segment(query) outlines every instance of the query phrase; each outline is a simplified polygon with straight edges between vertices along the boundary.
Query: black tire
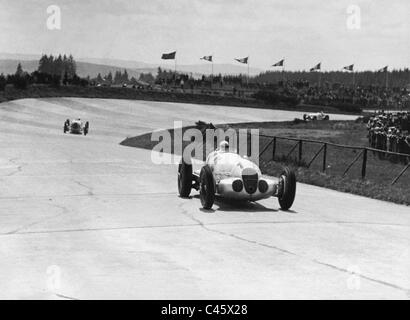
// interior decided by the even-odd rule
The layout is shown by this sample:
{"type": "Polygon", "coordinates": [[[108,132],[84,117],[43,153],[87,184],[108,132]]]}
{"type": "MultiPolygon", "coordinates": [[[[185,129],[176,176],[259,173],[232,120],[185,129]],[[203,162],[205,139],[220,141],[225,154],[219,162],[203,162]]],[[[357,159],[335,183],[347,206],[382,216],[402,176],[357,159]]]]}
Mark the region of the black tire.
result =
{"type": "Polygon", "coordinates": [[[329,115],[326,115],[324,118],[324,120],[329,120],[329,115]]]}
{"type": "Polygon", "coordinates": [[[89,124],[88,120],[85,124],[84,129],[84,135],[86,136],[88,134],[89,130],[89,124]]]}
{"type": "Polygon", "coordinates": [[[279,191],[278,201],[282,210],[288,210],[292,205],[294,201],[296,192],[296,177],[294,172],[290,168],[285,167],[282,173],[279,178],[279,188],[281,188],[279,191]]]}
{"type": "Polygon", "coordinates": [[[215,199],[215,184],[211,168],[207,165],[206,165],[200,170],[199,185],[200,197],[201,203],[204,209],[211,209],[215,199]]]}
{"type": "Polygon", "coordinates": [[[182,159],[181,162],[178,167],[178,190],[180,197],[186,198],[190,195],[192,187],[192,164],[186,164],[182,159]]]}
{"type": "Polygon", "coordinates": [[[303,120],[306,121],[308,117],[307,116],[305,113],[303,116],[303,120]]]}
{"type": "Polygon", "coordinates": [[[64,132],[65,134],[68,130],[69,131],[70,122],[69,119],[67,119],[64,124],[64,132]]]}

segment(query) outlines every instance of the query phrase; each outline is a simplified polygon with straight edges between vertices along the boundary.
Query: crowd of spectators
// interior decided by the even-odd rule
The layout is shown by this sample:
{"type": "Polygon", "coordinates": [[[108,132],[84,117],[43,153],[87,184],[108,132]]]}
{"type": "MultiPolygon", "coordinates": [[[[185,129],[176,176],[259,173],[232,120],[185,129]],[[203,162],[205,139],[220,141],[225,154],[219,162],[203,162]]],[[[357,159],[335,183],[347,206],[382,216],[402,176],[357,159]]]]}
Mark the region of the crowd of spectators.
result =
{"type": "Polygon", "coordinates": [[[363,86],[359,84],[353,85],[349,85],[335,82],[324,81],[323,83],[318,82],[312,83],[305,79],[297,79],[290,81],[279,81],[275,83],[259,82],[253,78],[247,79],[246,75],[225,75],[203,76],[199,78],[194,78],[190,75],[186,74],[174,74],[163,71],[157,76],[156,83],[164,86],[171,86],[176,85],[178,88],[192,91],[207,92],[211,94],[221,94],[239,96],[250,96],[259,91],[267,91],[293,98],[301,103],[308,104],[331,106],[349,105],[358,106],[362,109],[393,109],[397,110],[410,109],[410,93],[409,88],[401,87],[390,87],[375,85],[363,86]]]}
{"type": "MultiPolygon", "coordinates": [[[[369,120],[367,125],[368,131],[369,144],[371,148],[404,154],[410,154],[410,112],[400,112],[388,113],[383,111],[373,115],[369,120]]],[[[397,157],[393,155],[386,155],[382,153],[378,153],[380,158],[387,158],[391,160],[400,160],[403,162],[408,163],[410,157],[397,157]]]]}
{"type": "Polygon", "coordinates": [[[290,83],[286,82],[283,87],[284,93],[295,95],[303,103],[309,104],[326,105],[348,104],[360,106],[363,109],[368,108],[373,109],[392,109],[401,110],[404,108],[410,108],[410,95],[406,88],[389,88],[377,86],[348,86],[336,83],[331,84],[327,82],[322,85],[311,86],[308,81],[301,80],[290,83]]]}

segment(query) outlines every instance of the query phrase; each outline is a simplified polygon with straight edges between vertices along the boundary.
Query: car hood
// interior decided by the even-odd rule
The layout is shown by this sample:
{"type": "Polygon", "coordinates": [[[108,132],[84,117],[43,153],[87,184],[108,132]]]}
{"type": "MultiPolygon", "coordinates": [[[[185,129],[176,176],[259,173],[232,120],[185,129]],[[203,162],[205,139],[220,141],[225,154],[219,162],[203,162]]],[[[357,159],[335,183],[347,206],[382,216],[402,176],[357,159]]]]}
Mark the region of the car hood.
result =
{"type": "Polygon", "coordinates": [[[210,154],[207,159],[207,163],[211,168],[214,174],[217,179],[221,179],[229,177],[242,177],[242,173],[244,169],[253,169],[252,171],[256,173],[260,176],[261,172],[259,168],[256,164],[249,160],[235,153],[225,152],[218,152],[218,151],[210,154]]]}

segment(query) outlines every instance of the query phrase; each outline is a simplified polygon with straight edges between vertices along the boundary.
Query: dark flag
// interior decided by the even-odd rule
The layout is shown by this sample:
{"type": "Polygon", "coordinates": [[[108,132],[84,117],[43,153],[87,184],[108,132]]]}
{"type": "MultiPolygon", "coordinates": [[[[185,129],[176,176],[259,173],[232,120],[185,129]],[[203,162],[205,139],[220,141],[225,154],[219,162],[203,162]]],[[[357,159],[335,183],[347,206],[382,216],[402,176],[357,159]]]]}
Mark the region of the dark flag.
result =
{"type": "Polygon", "coordinates": [[[322,69],[321,68],[321,63],[318,63],[318,64],[311,68],[310,71],[311,72],[318,70],[322,69]]]}
{"type": "Polygon", "coordinates": [[[282,66],[284,65],[284,59],[283,59],[278,62],[272,65],[273,67],[282,66]]]}
{"type": "Polygon", "coordinates": [[[378,70],[378,72],[387,72],[388,68],[388,66],[386,66],[378,70]]]}
{"type": "Polygon", "coordinates": [[[176,55],[176,51],[170,53],[166,53],[162,54],[162,55],[161,59],[168,60],[174,60],[176,55]]]}
{"type": "Polygon", "coordinates": [[[199,59],[201,60],[205,60],[210,62],[214,61],[211,59],[213,59],[212,55],[208,56],[205,56],[199,59]]]}
{"type": "Polygon", "coordinates": [[[250,57],[245,57],[247,58],[240,58],[242,59],[235,58],[235,60],[239,62],[244,64],[248,64],[248,58],[250,57]]]}
{"type": "Polygon", "coordinates": [[[351,65],[343,67],[344,70],[353,71],[354,65],[354,64],[351,65]]]}

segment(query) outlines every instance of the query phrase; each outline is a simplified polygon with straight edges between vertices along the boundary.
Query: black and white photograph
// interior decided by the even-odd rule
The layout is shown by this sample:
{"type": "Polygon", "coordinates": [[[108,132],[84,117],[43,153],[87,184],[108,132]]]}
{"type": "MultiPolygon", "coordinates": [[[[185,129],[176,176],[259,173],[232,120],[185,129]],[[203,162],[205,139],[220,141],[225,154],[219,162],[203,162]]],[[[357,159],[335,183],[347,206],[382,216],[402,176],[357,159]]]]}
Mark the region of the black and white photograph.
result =
{"type": "Polygon", "coordinates": [[[410,300],[410,2],[406,0],[83,0],[0,0],[0,300],[121,300],[164,301],[151,313],[158,318],[176,317],[185,318],[233,316],[246,319],[254,311],[247,302],[281,300],[410,300]],[[199,306],[165,301],[203,301],[199,306]]]}

